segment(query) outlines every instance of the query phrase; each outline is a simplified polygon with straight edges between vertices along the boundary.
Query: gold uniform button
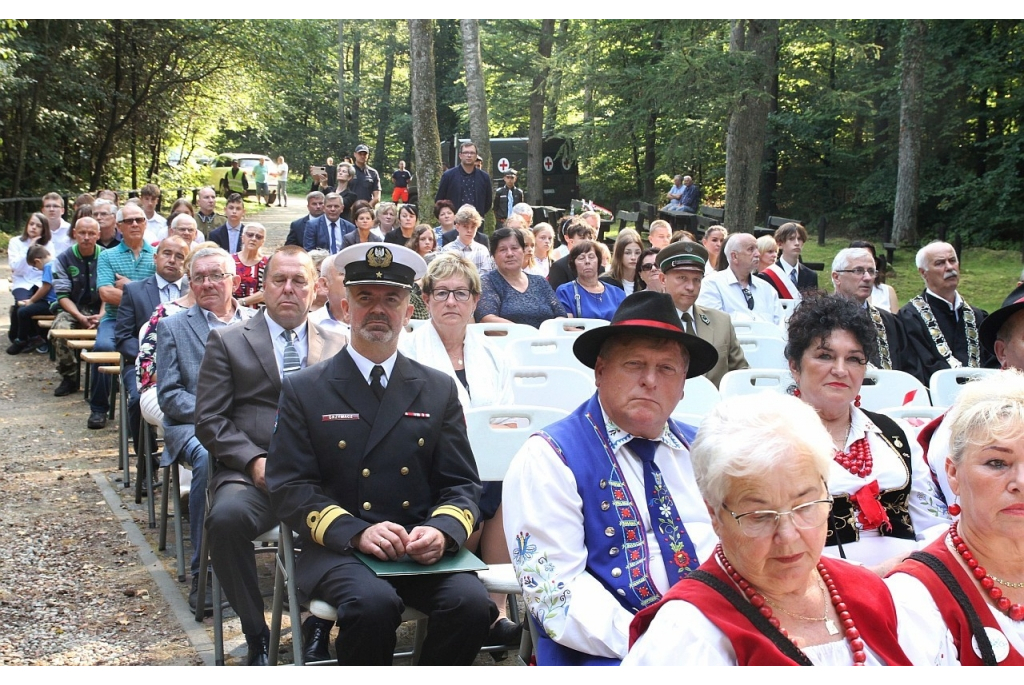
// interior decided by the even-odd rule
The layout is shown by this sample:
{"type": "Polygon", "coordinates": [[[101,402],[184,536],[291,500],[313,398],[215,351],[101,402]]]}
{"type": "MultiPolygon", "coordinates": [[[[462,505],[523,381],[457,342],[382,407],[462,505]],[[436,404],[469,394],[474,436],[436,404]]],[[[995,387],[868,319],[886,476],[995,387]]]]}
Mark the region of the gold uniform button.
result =
{"type": "Polygon", "coordinates": [[[409,501],[403,501],[402,503],[402,507],[403,509],[407,509],[411,506],[409,501]]]}
{"type": "Polygon", "coordinates": [[[405,476],[409,474],[409,468],[407,467],[402,467],[400,471],[401,475],[405,476]]]}
{"type": "Polygon", "coordinates": [[[368,512],[371,508],[371,504],[368,502],[364,502],[362,506],[365,511],[366,509],[368,512]]]}
{"type": "Polygon", "coordinates": [[[361,473],[364,478],[370,476],[370,470],[368,469],[363,469],[361,473]]]}
{"type": "Polygon", "coordinates": [[[342,440],[338,442],[338,448],[341,449],[345,449],[347,446],[347,442],[344,440],[342,440]]]}
{"type": "Polygon", "coordinates": [[[425,442],[426,441],[422,438],[420,438],[417,443],[420,447],[424,446],[425,442]]]}

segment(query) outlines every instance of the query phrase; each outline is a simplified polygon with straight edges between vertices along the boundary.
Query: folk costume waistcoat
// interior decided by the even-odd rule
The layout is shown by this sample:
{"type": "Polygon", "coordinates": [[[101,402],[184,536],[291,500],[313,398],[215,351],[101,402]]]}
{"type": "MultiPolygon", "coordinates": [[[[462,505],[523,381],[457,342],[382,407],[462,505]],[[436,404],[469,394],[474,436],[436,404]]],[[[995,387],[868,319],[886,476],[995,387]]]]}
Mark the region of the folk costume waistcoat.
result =
{"type": "MultiPolygon", "coordinates": [[[[684,600],[696,606],[730,641],[735,652],[738,665],[764,666],[797,665],[795,661],[783,654],[770,638],[759,630],[721,594],[698,580],[687,578],[676,584],[657,605],[643,611],[634,618],[630,628],[630,646],[647,630],[662,605],[671,600],[684,600]]],[[[912,665],[897,643],[897,621],[894,603],[882,580],[872,572],[857,566],[823,556],[821,560],[834,580],[864,641],[881,661],[889,665],[912,665]]],[[[713,557],[702,564],[699,570],[710,574],[734,589],[732,581],[713,557]]]]}
{"type": "MultiPolygon", "coordinates": [[[[912,557],[893,569],[893,573],[902,572],[915,577],[927,588],[940,612],[954,640],[961,666],[978,666],[987,665],[973,647],[974,634],[966,614],[952,594],[960,589],[969,601],[971,609],[986,631],[1002,632],[977,586],[975,578],[967,572],[946,546],[946,536],[942,535],[922,551],[938,560],[949,571],[957,587],[950,587],[922,562],[912,557]]],[[[997,665],[1024,666],[1024,658],[1010,643],[1008,656],[997,665]]]]}
{"type": "MultiPolygon", "coordinates": [[[[611,447],[597,393],[567,417],[538,433],[573,473],[583,505],[584,541],[587,551],[587,570],[632,614],[657,602],[661,596],[650,578],[650,551],[647,546],[645,529],[637,508],[647,506],[642,498],[638,501],[627,487],[611,447]]],[[[536,631],[538,662],[555,665],[616,665],[618,660],[583,654],[557,644],[540,631],[536,631]]],[[[688,447],[696,431],[669,419],[670,431],[688,447]]]]}

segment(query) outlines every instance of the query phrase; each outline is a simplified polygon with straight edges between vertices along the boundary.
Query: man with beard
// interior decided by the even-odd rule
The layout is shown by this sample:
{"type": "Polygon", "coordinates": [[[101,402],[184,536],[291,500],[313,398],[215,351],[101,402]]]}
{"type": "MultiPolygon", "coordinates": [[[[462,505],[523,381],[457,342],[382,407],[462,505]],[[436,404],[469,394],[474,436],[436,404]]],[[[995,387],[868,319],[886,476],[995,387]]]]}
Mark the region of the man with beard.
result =
{"type": "Polygon", "coordinates": [[[979,344],[979,328],[987,316],[987,312],[970,306],[957,291],[960,276],[957,254],[949,243],[934,241],[918,250],[916,264],[925,284],[925,290],[902,307],[899,312],[914,354],[920,361],[922,372],[919,377],[926,386],[935,371],[948,368],[973,367],[995,368],[997,364],[993,354],[979,344]]]}
{"type": "Polygon", "coordinates": [[[412,315],[411,287],[426,271],[426,262],[413,251],[398,245],[365,242],[339,251],[334,265],[345,274],[346,296],[341,303],[342,317],[351,324],[350,344],[326,362],[283,376],[276,428],[268,450],[265,479],[274,512],[302,537],[302,553],[296,564],[296,580],[301,599],[317,597],[338,608],[337,658],[340,665],[391,665],[403,607],[409,605],[427,614],[429,627],[419,665],[471,665],[498,613],[477,576],[465,572],[379,577],[354,554],[355,550],[384,562],[405,558],[426,567],[462,546],[476,524],[481,488],[454,379],[398,354],[398,335],[412,315]]]}

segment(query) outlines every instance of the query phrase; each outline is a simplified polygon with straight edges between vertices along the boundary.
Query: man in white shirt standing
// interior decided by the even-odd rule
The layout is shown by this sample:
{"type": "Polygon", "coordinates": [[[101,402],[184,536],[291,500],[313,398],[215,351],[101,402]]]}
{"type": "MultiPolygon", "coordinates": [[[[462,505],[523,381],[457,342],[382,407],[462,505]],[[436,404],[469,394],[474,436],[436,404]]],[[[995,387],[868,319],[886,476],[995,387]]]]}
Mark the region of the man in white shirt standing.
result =
{"type": "Polygon", "coordinates": [[[58,255],[72,245],[73,241],[70,236],[70,223],[63,219],[64,205],[63,199],[57,192],[50,192],[43,197],[42,212],[48,219],[51,232],[51,239],[55,255],[58,255]]]}
{"type": "Polygon", "coordinates": [[[780,325],[783,321],[783,312],[777,293],[768,283],[751,276],[758,262],[759,254],[754,236],[748,233],[736,233],[729,237],[721,252],[728,258],[728,268],[714,273],[704,279],[701,293],[696,303],[701,306],[726,312],[735,320],[761,320],[780,325]]]}
{"type": "Polygon", "coordinates": [[[140,191],[139,202],[147,220],[144,236],[144,240],[149,244],[155,244],[167,235],[167,219],[156,212],[156,208],[161,198],[161,189],[155,184],[150,183],[145,185],[140,191]]]}

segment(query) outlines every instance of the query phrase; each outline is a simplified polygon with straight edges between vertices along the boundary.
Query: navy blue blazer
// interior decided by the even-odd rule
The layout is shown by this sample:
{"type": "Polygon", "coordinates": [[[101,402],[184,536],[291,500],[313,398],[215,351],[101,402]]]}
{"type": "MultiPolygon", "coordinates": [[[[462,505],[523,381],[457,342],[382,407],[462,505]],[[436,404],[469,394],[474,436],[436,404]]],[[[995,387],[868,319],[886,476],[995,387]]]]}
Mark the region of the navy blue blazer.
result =
{"type": "MultiPolygon", "coordinates": [[[[303,246],[308,252],[314,249],[325,249],[330,251],[331,243],[328,227],[328,222],[326,214],[308,222],[304,231],[303,246]]],[[[341,238],[357,229],[355,225],[344,219],[339,218],[337,222],[341,230],[341,238]]],[[[340,250],[342,246],[338,244],[335,251],[340,250]]]]}
{"type": "Polygon", "coordinates": [[[290,223],[290,229],[287,237],[285,241],[285,245],[292,245],[303,246],[305,229],[309,221],[309,215],[307,214],[290,223]]]}
{"type": "MultiPolygon", "coordinates": [[[[227,223],[210,232],[208,239],[230,253],[229,240],[227,223]]],[[[240,228],[235,253],[240,252],[242,248],[242,238],[245,228],[245,224],[240,224],[240,228]]]]}
{"type": "Polygon", "coordinates": [[[155,274],[142,280],[132,282],[125,285],[115,324],[115,349],[128,359],[133,360],[137,357],[139,345],[138,336],[142,326],[146,324],[161,300],[155,274]]]}

